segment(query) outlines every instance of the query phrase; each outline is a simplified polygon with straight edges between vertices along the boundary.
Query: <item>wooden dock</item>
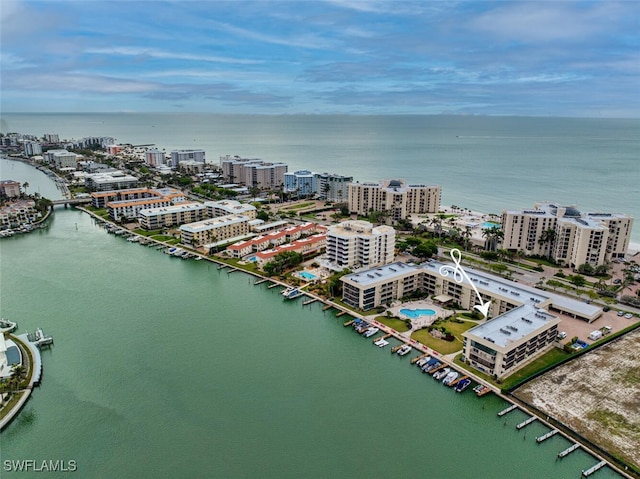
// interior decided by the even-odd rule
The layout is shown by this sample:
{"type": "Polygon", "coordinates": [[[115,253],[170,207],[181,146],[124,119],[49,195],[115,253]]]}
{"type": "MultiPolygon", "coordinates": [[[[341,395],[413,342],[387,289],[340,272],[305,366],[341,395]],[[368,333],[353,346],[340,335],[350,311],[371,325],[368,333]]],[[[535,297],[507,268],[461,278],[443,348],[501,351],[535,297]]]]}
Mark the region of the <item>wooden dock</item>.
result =
{"type": "Polygon", "coordinates": [[[263,283],[269,280],[266,278],[262,278],[264,279],[260,279],[254,282],[254,285],[258,285],[263,283]]]}
{"type": "Polygon", "coordinates": [[[554,429],[541,436],[537,437],[536,438],[536,442],[539,443],[540,443],[553,436],[558,433],[558,430],[554,429]]]}
{"type": "Polygon", "coordinates": [[[512,405],[504,409],[497,414],[500,418],[501,417],[517,408],[517,406],[516,404],[512,404],[512,405]]]}
{"type": "Polygon", "coordinates": [[[228,265],[224,264],[220,264],[222,265],[219,265],[217,269],[220,270],[221,270],[228,267],[228,265]]]}
{"type": "Polygon", "coordinates": [[[321,309],[324,311],[325,311],[332,308],[333,306],[329,304],[325,306],[321,309]]]}
{"type": "Polygon", "coordinates": [[[581,447],[579,443],[575,443],[575,444],[560,452],[557,457],[559,458],[563,458],[572,452],[581,447]]]}
{"type": "Polygon", "coordinates": [[[277,283],[274,283],[270,285],[269,284],[268,289],[270,289],[275,288],[279,286],[283,286],[277,283]]]}
{"type": "Polygon", "coordinates": [[[391,349],[391,353],[395,353],[401,348],[405,345],[403,344],[401,344],[396,346],[391,349]]]}
{"type": "Polygon", "coordinates": [[[345,321],[343,324],[344,327],[347,327],[352,325],[355,321],[354,319],[350,319],[352,320],[345,321]]]}
{"type": "Polygon", "coordinates": [[[337,316],[335,317],[339,317],[345,315],[343,314],[347,314],[347,312],[345,311],[341,311],[335,315],[337,316]]]}
{"type": "Polygon", "coordinates": [[[303,306],[306,305],[312,304],[313,303],[317,301],[317,298],[312,298],[303,302],[303,306]]]}
{"type": "Polygon", "coordinates": [[[583,477],[587,477],[589,476],[603,467],[607,464],[606,461],[600,461],[600,462],[588,469],[582,471],[582,475],[583,477]]]}
{"type": "Polygon", "coordinates": [[[441,364],[441,365],[434,369],[430,371],[429,372],[430,375],[433,375],[442,369],[448,366],[445,365],[447,364],[441,364]]]}
{"type": "Polygon", "coordinates": [[[530,417],[524,421],[518,424],[516,427],[519,430],[525,427],[535,421],[537,418],[536,416],[532,416],[530,417]]]}
{"type": "Polygon", "coordinates": [[[425,353],[425,354],[420,355],[411,359],[410,363],[413,364],[414,364],[421,359],[429,355],[425,353]]]}
{"type": "Polygon", "coordinates": [[[228,275],[234,272],[239,271],[241,270],[235,268],[231,268],[231,269],[227,271],[227,273],[228,275]]]}

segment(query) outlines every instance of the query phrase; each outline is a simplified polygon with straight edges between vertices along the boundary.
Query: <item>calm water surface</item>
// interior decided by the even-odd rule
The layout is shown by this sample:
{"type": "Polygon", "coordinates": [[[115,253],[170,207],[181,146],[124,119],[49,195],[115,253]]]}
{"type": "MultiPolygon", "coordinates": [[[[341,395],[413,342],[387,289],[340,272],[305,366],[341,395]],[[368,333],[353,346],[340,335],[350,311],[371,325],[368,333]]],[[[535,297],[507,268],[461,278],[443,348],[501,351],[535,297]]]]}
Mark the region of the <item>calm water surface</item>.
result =
{"type": "MultiPolygon", "coordinates": [[[[18,321],[22,332],[41,326],[56,338],[54,348],[44,352],[44,379],[21,414],[1,435],[1,459],[76,460],[79,478],[196,477],[387,477],[416,476],[442,478],[574,478],[597,461],[580,451],[559,462],[554,458],[569,443],[557,436],[538,446],[534,438],[547,430],[536,422],[519,432],[514,426],[526,416],[515,411],[503,419],[495,416],[505,403],[492,396],[479,399],[469,391],[459,395],[409,366],[409,357],[401,358],[373,346],[317,304],[303,307],[301,300],[285,302],[276,289],[253,285],[254,278],[239,272],[229,274],[206,261],[184,261],[106,233],[89,216],[75,210],[57,209],[49,228],[0,242],[2,316],[18,321]]],[[[3,473],[2,477],[42,477],[42,473],[3,473]]],[[[602,470],[597,478],[617,477],[611,470],[602,470]]]]}

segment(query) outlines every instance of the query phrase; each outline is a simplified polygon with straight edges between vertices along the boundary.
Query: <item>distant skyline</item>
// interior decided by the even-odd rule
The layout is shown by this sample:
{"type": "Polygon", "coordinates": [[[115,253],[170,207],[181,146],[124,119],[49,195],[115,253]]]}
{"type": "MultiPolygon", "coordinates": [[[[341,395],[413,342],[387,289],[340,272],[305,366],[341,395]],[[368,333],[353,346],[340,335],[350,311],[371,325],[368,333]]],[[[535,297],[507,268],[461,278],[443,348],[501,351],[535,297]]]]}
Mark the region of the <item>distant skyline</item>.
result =
{"type": "Polygon", "coordinates": [[[640,118],[640,2],[634,1],[474,1],[266,1],[48,1],[2,0],[0,42],[1,111],[10,112],[185,112],[284,114],[450,114],[640,118]]]}

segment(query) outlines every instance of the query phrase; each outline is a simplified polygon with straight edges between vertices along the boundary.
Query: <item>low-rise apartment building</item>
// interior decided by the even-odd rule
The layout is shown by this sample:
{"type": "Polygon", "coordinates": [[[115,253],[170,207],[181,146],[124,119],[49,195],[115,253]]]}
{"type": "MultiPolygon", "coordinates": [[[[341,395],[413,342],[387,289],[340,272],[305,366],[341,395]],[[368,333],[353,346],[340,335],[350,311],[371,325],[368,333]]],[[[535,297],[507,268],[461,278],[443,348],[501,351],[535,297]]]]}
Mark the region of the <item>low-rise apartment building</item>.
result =
{"type": "Polygon", "coordinates": [[[142,228],[149,230],[153,230],[181,225],[187,223],[191,223],[203,220],[207,218],[207,209],[203,204],[195,202],[184,202],[163,207],[142,209],[138,213],[138,219],[142,228]]]}
{"type": "Polygon", "coordinates": [[[182,238],[182,243],[195,249],[228,240],[245,237],[250,234],[249,218],[243,215],[227,215],[219,217],[212,218],[180,226],[182,238]]]}

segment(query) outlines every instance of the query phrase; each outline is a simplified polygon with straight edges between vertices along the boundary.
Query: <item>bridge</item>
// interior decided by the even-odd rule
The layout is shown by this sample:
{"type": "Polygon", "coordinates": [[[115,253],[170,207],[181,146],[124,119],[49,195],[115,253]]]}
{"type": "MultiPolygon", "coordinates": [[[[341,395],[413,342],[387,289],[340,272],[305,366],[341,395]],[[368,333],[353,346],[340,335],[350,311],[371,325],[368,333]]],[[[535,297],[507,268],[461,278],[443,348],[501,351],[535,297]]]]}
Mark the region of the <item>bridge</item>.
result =
{"type": "Polygon", "coordinates": [[[73,198],[71,199],[66,199],[52,200],[51,202],[53,206],[59,205],[72,206],[83,204],[90,204],[92,200],[91,198],[73,198]]]}

